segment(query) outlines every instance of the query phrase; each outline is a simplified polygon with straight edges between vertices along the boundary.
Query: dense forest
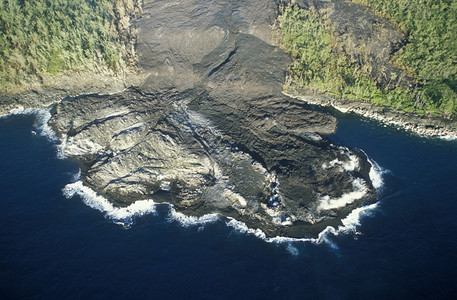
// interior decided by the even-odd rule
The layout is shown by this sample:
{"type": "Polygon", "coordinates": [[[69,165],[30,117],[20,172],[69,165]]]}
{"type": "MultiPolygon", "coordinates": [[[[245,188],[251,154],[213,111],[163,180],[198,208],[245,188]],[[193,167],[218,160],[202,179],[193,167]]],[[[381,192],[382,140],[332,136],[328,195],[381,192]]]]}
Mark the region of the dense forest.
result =
{"type": "Polygon", "coordinates": [[[96,64],[105,66],[116,72],[123,54],[120,47],[120,39],[118,31],[119,14],[116,6],[125,5],[126,0],[74,0],[70,1],[62,0],[0,0],[0,91],[12,91],[34,82],[39,82],[44,75],[56,75],[65,70],[89,70],[96,64]]]}
{"type": "Polygon", "coordinates": [[[280,20],[283,47],[296,58],[295,64],[290,68],[291,80],[300,87],[327,93],[339,98],[355,98],[419,114],[432,114],[455,118],[457,111],[457,1],[447,0],[351,0],[353,2],[367,6],[377,14],[386,18],[407,34],[407,43],[391,58],[394,64],[416,80],[417,86],[407,90],[401,88],[387,89],[380,87],[363,71],[363,67],[351,61],[344,55],[332,51],[332,28],[329,22],[312,10],[304,10],[290,6],[285,8],[280,20]]]}

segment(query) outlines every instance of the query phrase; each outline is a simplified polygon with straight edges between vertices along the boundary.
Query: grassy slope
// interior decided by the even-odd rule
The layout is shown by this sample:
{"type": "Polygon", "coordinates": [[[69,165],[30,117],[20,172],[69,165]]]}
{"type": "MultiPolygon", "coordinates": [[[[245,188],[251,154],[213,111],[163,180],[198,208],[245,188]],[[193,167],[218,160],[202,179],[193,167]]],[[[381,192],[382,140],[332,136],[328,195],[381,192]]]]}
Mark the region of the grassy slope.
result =
{"type": "Polygon", "coordinates": [[[457,1],[443,1],[421,0],[416,2],[405,0],[386,1],[382,0],[352,0],[357,3],[370,4],[373,9],[384,16],[390,16],[402,29],[407,31],[409,38],[409,44],[402,49],[394,59],[397,66],[406,70],[416,79],[419,84],[416,88],[409,90],[398,88],[389,91],[377,88],[375,84],[363,71],[363,67],[351,62],[343,55],[332,53],[331,40],[331,27],[322,20],[313,12],[290,7],[286,8],[280,19],[280,25],[282,36],[282,45],[296,58],[296,62],[291,68],[291,80],[300,86],[332,94],[336,97],[356,98],[406,111],[414,111],[420,114],[441,114],[449,117],[457,115],[457,83],[456,79],[457,33],[457,1]],[[395,3],[391,17],[388,10],[374,4],[381,3],[387,7],[390,2],[395,3]],[[402,11],[397,6],[401,5],[410,1],[409,8],[402,11]],[[401,21],[399,16],[404,16],[409,22],[401,21]],[[421,13],[429,17],[424,17],[421,13]]]}
{"type": "Polygon", "coordinates": [[[114,7],[119,0],[74,0],[70,1],[62,0],[0,0],[0,91],[11,91],[39,81],[42,75],[55,75],[64,70],[90,69],[94,62],[105,65],[115,71],[121,58],[121,52],[118,47],[119,39],[116,29],[114,7]]]}

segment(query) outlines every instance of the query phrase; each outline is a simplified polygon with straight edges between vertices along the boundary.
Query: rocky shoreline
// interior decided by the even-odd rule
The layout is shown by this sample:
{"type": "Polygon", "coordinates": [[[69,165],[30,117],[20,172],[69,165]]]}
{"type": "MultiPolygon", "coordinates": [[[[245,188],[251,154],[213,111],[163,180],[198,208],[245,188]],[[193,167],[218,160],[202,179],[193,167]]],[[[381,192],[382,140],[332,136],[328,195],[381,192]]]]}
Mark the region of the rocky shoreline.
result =
{"type": "MultiPolygon", "coordinates": [[[[337,227],[352,210],[376,200],[376,187],[371,175],[374,170],[373,164],[363,152],[336,145],[324,136],[336,132],[337,119],[318,107],[303,102],[334,105],[347,110],[364,110],[364,106],[354,103],[342,106],[325,96],[291,96],[283,94],[283,85],[291,58],[270,41],[271,27],[278,15],[278,2],[272,1],[231,2],[216,0],[210,3],[194,0],[177,3],[164,0],[144,1],[142,14],[131,23],[137,33],[136,51],[141,72],[110,81],[109,74],[96,80],[82,76],[78,84],[70,85],[71,77],[67,81],[69,88],[46,88],[1,97],[2,114],[18,106],[39,107],[53,105],[50,125],[60,139],[60,148],[65,156],[79,162],[82,182],[118,207],[126,207],[138,200],[150,199],[171,204],[177,212],[193,216],[215,213],[244,222],[249,228],[259,228],[268,236],[315,237],[328,226],[337,227]]],[[[376,108],[366,107],[367,114],[370,110],[377,114],[376,108]]]]}
{"type": "Polygon", "coordinates": [[[171,204],[177,212],[195,216],[215,213],[241,221],[251,228],[259,228],[268,236],[316,236],[328,226],[337,226],[355,208],[375,200],[375,190],[369,174],[372,167],[363,153],[334,145],[322,136],[335,132],[337,120],[328,114],[282,94],[282,87],[290,57],[269,42],[270,28],[277,16],[277,4],[273,1],[253,1],[249,3],[229,3],[221,0],[207,6],[195,0],[173,6],[167,1],[145,1],[142,16],[133,23],[138,32],[137,47],[140,68],[149,76],[136,88],[130,88],[123,92],[104,96],[89,95],[64,99],[53,108],[50,124],[60,139],[63,154],[79,162],[83,183],[118,206],[126,206],[138,200],[153,199],[171,204]]]}
{"type": "Polygon", "coordinates": [[[61,101],[62,99],[76,97],[81,95],[98,94],[110,94],[119,93],[131,86],[138,86],[144,80],[145,75],[140,72],[121,75],[116,75],[106,70],[106,73],[98,73],[86,72],[79,74],[70,74],[59,76],[50,80],[54,80],[54,82],[46,86],[37,86],[31,89],[13,93],[0,93],[0,115],[4,115],[15,109],[44,108],[51,106],[61,101]]]}
{"type": "Polygon", "coordinates": [[[304,101],[307,103],[317,105],[324,107],[332,107],[343,113],[348,113],[352,112],[364,117],[376,120],[388,125],[396,126],[400,129],[412,132],[424,137],[434,137],[448,139],[457,139],[457,120],[447,119],[435,116],[422,116],[412,113],[397,111],[387,107],[378,106],[368,102],[357,100],[342,99],[338,100],[332,97],[324,95],[301,95],[297,93],[290,94],[285,92],[285,95],[304,101]]]}
{"type": "MultiPolygon", "coordinates": [[[[370,71],[366,73],[377,85],[387,89],[399,86],[408,89],[415,84],[414,79],[408,76],[404,71],[397,68],[391,61],[392,55],[400,49],[406,42],[406,37],[404,33],[394,26],[387,20],[376,15],[366,7],[342,0],[323,1],[319,0],[300,0],[293,2],[299,7],[307,10],[311,9],[329,20],[333,29],[332,36],[335,40],[333,51],[344,54],[361,67],[370,71]]],[[[428,137],[457,138],[457,119],[451,119],[438,116],[421,116],[413,113],[403,112],[387,107],[378,106],[372,103],[355,99],[338,99],[319,93],[306,92],[288,79],[286,86],[286,95],[306,101],[307,103],[324,106],[330,106],[342,112],[351,112],[411,131],[420,135],[428,137]]],[[[283,5],[291,4],[291,1],[284,1],[283,5]]]]}

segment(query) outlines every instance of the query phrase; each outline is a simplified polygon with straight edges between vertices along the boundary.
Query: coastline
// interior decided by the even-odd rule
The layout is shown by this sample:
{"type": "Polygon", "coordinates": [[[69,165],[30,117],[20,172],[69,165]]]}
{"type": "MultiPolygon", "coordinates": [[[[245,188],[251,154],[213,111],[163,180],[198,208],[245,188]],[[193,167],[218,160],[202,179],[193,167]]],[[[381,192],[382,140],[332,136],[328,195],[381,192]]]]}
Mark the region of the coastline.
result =
{"type": "MultiPolygon", "coordinates": [[[[173,204],[168,202],[155,202],[154,197],[136,201],[125,207],[119,207],[82,182],[79,169],[79,174],[75,174],[74,179],[70,182],[62,189],[62,193],[65,198],[70,199],[77,195],[82,200],[84,204],[102,213],[115,224],[128,228],[135,223],[135,218],[148,214],[155,214],[157,205],[168,205],[170,210],[167,221],[171,222],[176,221],[183,227],[196,226],[204,226],[208,223],[212,223],[222,220],[226,225],[241,233],[248,235],[252,235],[268,243],[310,242],[316,244],[332,244],[328,237],[330,235],[337,236],[341,234],[357,234],[361,219],[372,214],[374,210],[378,207],[378,201],[352,209],[348,215],[341,219],[341,224],[333,225],[328,225],[321,230],[317,231],[315,235],[304,235],[301,237],[295,237],[284,235],[268,235],[261,229],[255,226],[251,226],[247,224],[242,220],[216,213],[205,214],[201,216],[192,215],[187,215],[176,210],[173,204]]],[[[17,112],[17,114],[34,114],[38,115],[44,112],[48,112],[48,117],[41,121],[35,128],[40,136],[48,138],[50,142],[56,145],[60,143],[51,128],[47,128],[47,121],[50,116],[49,111],[44,108],[28,108],[17,112]]],[[[378,169],[374,169],[374,173],[370,172],[370,178],[374,181],[378,180],[381,185],[374,187],[378,189],[382,187],[382,172],[378,169]]],[[[57,151],[57,156],[61,158],[72,159],[64,156],[57,151]]]]}
{"type": "Polygon", "coordinates": [[[292,98],[304,101],[309,104],[325,107],[331,107],[343,113],[348,113],[352,112],[358,115],[379,121],[385,124],[399,127],[404,130],[412,132],[423,137],[430,137],[454,140],[457,139],[457,120],[451,120],[440,117],[421,116],[411,113],[399,111],[386,107],[378,106],[368,102],[357,100],[352,100],[346,99],[338,100],[332,97],[325,95],[310,95],[290,94],[283,91],[283,94],[292,98]]]}
{"type": "Polygon", "coordinates": [[[122,74],[117,75],[106,70],[103,72],[96,73],[92,72],[82,72],[68,73],[57,76],[47,78],[46,84],[37,85],[28,89],[7,93],[0,92],[0,115],[5,115],[16,109],[23,109],[45,108],[57,103],[63,99],[69,97],[77,97],[82,95],[95,94],[99,95],[121,93],[130,87],[140,85],[146,77],[145,73],[139,70],[135,72],[130,72],[127,70],[122,74]]]}
{"type": "MultiPolygon", "coordinates": [[[[113,205],[123,206],[160,192],[170,192],[177,208],[194,213],[202,214],[207,211],[219,211],[230,217],[234,215],[248,225],[261,228],[268,236],[283,235],[293,236],[316,234],[319,227],[340,223],[350,210],[374,199],[376,195],[374,182],[370,177],[369,158],[341,146],[336,147],[318,136],[334,134],[337,122],[335,117],[306,105],[302,101],[325,106],[330,105],[344,112],[354,111],[375,119],[385,115],[393,122],[406,128],[408,122],[417,130],[423,127],[426,135],[455,136],[455,127],[431,125],[427,118],[421,123],[394,111],[386,113],[386,109],[354,101],[347,102],[346,108],[327,96],[296,96],[292,99],[282,94],[286,66],[290,64],[290,57],[256,36],[232,31],[229,27],[208,32],[207,25],[187,15],[177,14],[163,2],[163,6],[151,6],[146,10],[151,17],[140,19],[136,25],[140,30],[138,41],[139,67],[149,76],[138,81],[140,89],[114,94],[134,85],[128,76],[116,82],[108,71],[100,73],[106,76],[76,74],[60,81],[56,76],[47,87],[0,99],[0,110],[11,111],[14,106],[41,107],[57,103],[49,126],[71,146],[65,156],[78,162],[83,170],[82,182],[111,201],[113,205]],[[193,21],[192,26],[177,23],[168,34],[157,33],[154,29],[162,23],[150,22],[163,13],[170,19],[188,18],[193,21]],[[278,190],[279,183],[271,181],[271,175],[253,168],[252,160],[260,161],[266,170],[277,171],[282,190],[278,190]],[[204,49],[182,46],[203,41],[219,46],[215,48],[204,49]],[[182,44],[183,38],[178,29],[191,33],[199,32],[195,39],[182,44]],[[223,135],[207,128],[213,123],[223,131],[223,135]],[[177,57],[187,58],[192,64],[180,59],[169,60],[170,53],[177,57]],[[251,55],[258,49],[263,49],[253,60],[251,55]],[[72,101],[59,101],[70,96],[77,97],[72,101]],[[199,78],[198,82],[189,82],[189,78],[199,78]],[[94,93],[107,95],[102,99],[94,93]],[[247,154],[240,158],[238,151],[247,154]],[[310,233],[308,226],[317,229],[310,233]]],[[[265,18],[263,32],[270,32],[270,18],[265,18]]],[[[215,5],[211,13],[215,16],[224,11],[215,5]]],[[[193,11],[198,3],[192,3],[186,11],[193,11]]],[[[234,8],[253,7],[240,4],[234,8]]],[[[275,12],[273,4],[269,14],[275,12]]]]}
{"type": "MultiPolygon", "coordinates": [[[[289,97],[300,100],[312,105],[316,105],[324,107],[331,107],[343,113],[348,113],[352,112],[364,117],[376,120],[388,125],[395,126],[423,137],[430,137],[454,140],[457,139],[457,120],[451,120],[440,117],[422,116],[411,113],[399,111],[386,107],[378,106],[365,101],[344,99],[338,100],[330,96],[317,94],[316,95],[294,94],[283,91],[283,94],[289,97]]],[[[57,87],[42,87],[15,93],[0,93],[0,116],[5,115],[16,109],[23,109],[45,108],[57,103],[67,97],[75,97],[90,94],[113,94],[121,92],[128,88],[127,81],[117,85],[93,86],[84,91],[80,86],[65,89],[57,87]]],[[[132,81],[137,84],[145,77],[140,75],[132,81]]]]}

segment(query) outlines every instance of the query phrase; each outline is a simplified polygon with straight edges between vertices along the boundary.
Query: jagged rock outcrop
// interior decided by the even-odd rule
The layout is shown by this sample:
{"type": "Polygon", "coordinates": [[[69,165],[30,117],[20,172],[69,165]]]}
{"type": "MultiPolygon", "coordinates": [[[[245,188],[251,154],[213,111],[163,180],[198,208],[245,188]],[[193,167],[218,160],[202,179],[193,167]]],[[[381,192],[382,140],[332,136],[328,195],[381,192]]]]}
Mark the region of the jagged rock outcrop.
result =
{"type": "Polygon", "coordinates": [[[333,145],[325,136],[335,131],[337,120],[332,116],[316,108],[282,94],[282,86],[290,59],[286,53],[271,44],[269,38],[271,27],[279,12],[276,1],[231,1],[219,0],[163,1],[144,1],[143,14],[133,25],[138,32],[137,49],[139,65],[149,77],[139,86],[118,94],[102,96],[85,96],[64,100],[55,107],[50,123],[62,140],[61,148],[65,155],[79,162],[84,183],[117,204],[124,206],[136,200],[148,198],[171,203],[179,211],[193,216],[213,212],[241,220],[251,227],[262,229],[268,236],[281,235],[294,236],[315,235],[328,225],[335,225],[354,208],[374,198],[374,189],[369,177],[370,165],[364,155],[346,148],[333,145]]]}

